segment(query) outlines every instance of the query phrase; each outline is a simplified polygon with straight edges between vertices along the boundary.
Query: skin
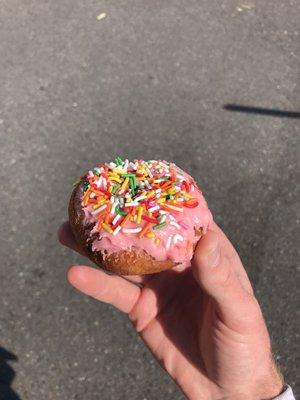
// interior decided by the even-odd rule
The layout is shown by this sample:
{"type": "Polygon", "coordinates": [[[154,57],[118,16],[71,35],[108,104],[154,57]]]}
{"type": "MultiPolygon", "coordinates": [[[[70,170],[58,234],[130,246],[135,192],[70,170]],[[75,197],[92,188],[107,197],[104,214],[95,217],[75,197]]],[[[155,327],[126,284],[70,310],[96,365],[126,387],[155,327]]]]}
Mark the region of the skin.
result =
{"type": "MultiPolygon", "coordinates": [[[[214,223],[210,231],[200,240],[195,251],[192,266],[183,271],[178,271],[174,269],[150,276],[138,276],[124,277],[108,275],[100,270],[80,265],[72,265],[67,272],[68,282],[82,292],[100,301],[111,304],[128,315],[135,328],[153,354],[178,385],[188,399],[195,400],[248,399],[259,400],[272,399],[282,392],[283,382],[272,358],[270,338],[258,302],[254,296],[251,284],[238,255],[233,246],[219,227],[214,223]]],[[[62,244],[82,253],[75,240],[67,222],[59,229],[59,238],[62,244]]]]}

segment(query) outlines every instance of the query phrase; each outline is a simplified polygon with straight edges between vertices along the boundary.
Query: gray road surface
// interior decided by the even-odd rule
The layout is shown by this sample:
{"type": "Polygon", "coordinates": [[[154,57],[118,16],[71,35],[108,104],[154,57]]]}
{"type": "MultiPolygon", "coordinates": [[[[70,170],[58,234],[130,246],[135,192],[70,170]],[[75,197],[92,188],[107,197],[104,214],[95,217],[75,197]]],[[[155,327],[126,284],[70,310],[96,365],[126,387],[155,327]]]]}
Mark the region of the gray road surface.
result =
{"type": "MultiPolygon", "coordinates": [[[[110,307],[84,297],[68,286],[65,280],[66,265],[83,259],[57,244],[56,229],[66,217],[66,208],[71,186],[81,172],[101,161],[110,159],[118,153],[123,157],[164,158],[175,161],[197,178],[205,193],[216,220],[228,234],[239,251],[253,282],[274,341],[274,349],[287,381],[296,388],[297,330],[296,273],[299,244],[299,216],[296,203],[299,198],[296,175],[297,147],[299,136],[299,119],[223,110],[226,104],[244,105],[287,111],[299,111],[299,2],[295,0],[229,0],[225,1],[135,0],[58,0],[0,0],[0,70],[1,198],[0,345],[19,359],[0,363],[2,399],[7,400],[97,400],[122,399],[141,400],[182,399],[180,392],[145,349],[125,317],[110,307]],[[101,13],[108,14],[101,21],[95,18],[101,13]]],[[[14,358],[1,349],[0,359],[14,358]]]]}

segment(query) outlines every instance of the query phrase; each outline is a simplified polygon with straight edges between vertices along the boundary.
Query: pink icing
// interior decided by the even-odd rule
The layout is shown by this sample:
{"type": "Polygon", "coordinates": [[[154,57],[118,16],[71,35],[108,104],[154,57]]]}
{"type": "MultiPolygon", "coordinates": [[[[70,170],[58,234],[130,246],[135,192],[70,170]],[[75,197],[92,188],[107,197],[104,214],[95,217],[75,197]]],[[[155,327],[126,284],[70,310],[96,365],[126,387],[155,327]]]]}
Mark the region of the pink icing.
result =
{"type": "MultiPolygon", "coordinates": [[[[120,232],[115,236],[102,229],[98,232],[95,226],[90,234],[99,233],[99,237],[92,242],[92,251],[105,251],[109,254],[123,250],[128,250],[132,249],[145,251],[157,260],[162,261],[169,259],[178,264],[188,265],[193,255],[193,245],[187,246],[187,240],[194,245],[200,238],[195,233],[195,229],[202,229],[203,233],[205,234],[212,221],[212,215],[208,207],[204,197],[190,176],[177,167],[177,171],[186,178],[187,181],[191,183],[192,187],[190,194],[198,200],[198,206],[194,208],[183,207],[183,212],[172,214],[174,218],[173,223],[169,216],[168,219],[169,223],[162,229],[156,231],[155,235],[161,239],[160,245],[155,244],[155,242],[146,237],[141,238],[136,234],[131,234],[120,232]],[[174,237],[178,234],[182,237],[174,244],[174,237]]],[[[96,223],[96,217],[91,214],[92,209],[91,206],[87,206],[82,208],[85,214],[85,222],[88,224],[96,223]]],[[[129,222],[125,228],[132,228],[136,227],[135,222],[129,222]]]]}

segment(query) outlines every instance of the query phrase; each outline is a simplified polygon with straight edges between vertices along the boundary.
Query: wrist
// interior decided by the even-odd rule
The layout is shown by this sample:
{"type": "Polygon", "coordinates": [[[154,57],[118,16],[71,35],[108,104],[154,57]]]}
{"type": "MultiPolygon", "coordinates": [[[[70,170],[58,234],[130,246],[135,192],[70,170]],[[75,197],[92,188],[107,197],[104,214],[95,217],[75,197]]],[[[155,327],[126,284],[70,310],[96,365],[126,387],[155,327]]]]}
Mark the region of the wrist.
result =
{"type": "Polygon", "coordinates": [[[273,361],[268,372],[262,376],[258,377],[251,383],[247,382],[245,385],[239,387],[231,388],[231,390],[225,393],[220,397],[216,396],[218,400],[272,400],[281,394],[284,390],[284,383],[283,378],[277,368],[273,361]]]}

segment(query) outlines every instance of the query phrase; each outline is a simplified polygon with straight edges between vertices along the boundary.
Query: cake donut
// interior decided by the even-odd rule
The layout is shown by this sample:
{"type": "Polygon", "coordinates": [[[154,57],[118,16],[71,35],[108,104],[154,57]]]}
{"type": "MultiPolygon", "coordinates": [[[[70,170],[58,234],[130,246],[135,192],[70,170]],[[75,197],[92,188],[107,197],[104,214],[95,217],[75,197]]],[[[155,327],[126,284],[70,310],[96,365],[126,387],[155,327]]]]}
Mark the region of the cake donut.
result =
{"type": "Polygon", "coordinates": [[[69,219],[71,228],[78,242],[88,257],[100,267],[115,274],[130,275],[156,273],[179,265],[183,267],[189,265],[195,245],[201,236],[205,234],[212,221],[212,215],[202,194],[194,179],[174,164],[163,160],[135,160],[131,162],[127,160],[122,160],[118,155],[114,162],[100,164],[90,171],[74,184],[74,188],[69,203],[69,219]]]}

